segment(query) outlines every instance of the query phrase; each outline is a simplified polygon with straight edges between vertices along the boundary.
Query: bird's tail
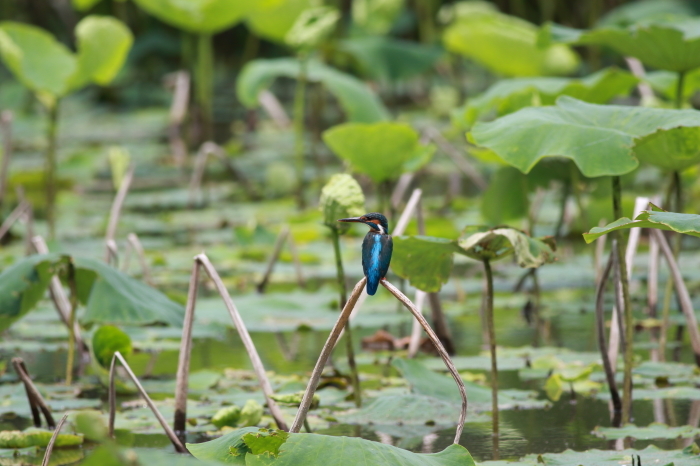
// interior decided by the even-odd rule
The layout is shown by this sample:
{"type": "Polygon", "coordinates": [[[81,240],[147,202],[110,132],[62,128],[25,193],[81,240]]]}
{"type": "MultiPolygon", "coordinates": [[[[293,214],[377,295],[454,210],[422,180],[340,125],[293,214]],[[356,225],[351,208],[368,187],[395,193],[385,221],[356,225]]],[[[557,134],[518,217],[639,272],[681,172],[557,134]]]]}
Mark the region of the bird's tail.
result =
{"type": "Polygon", "coordinates": [[[375,294],[378,288],[379,282],[379,280],[374,280],[368,279],[366,287],[367,294],[371,296],[375,294]]]}

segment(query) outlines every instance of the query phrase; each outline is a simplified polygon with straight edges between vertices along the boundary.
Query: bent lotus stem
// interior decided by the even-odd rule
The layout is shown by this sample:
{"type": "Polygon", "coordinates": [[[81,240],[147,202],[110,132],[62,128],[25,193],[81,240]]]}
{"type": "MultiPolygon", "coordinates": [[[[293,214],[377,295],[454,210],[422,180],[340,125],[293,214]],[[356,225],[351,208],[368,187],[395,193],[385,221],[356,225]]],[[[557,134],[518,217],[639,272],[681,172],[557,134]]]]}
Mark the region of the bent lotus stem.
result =
{"type": "Polygon", "coordinates": [[[59,434],[66,420],[67,420],[68,414],[64,414],[64,415],[59,422],[52,435],[46,449],[44,456],[42,460],[41,466],[47,466],[49,465],[54,446],[57,440],[59,434]]]}
{"type": "Polygon", "coordinates": [[[115,237],[120,215],[126,196],[128,193],[134,174],[134,166],[132,165],[128,170],[122,180],[112,205],[105,239],[106,243],[106,250],[105,261],[109,263],[113,260],[116,261],[116,246],[115,237]]]}
{"type": "Polygon", "coordinates": [[[194,259],[192,274],[190,280],[180,351],[176,381],[174,426],[176,431],[185,432],[189,369],[192,343],[192,332],[200,268],[202,267],[213,282],[226,306],[235,327],[243,343],[255,372],[271,413],[279,429],[288,430],[279,406],[272,398],[273,391],[264,367],[246,327],[223,282],[208,257],[204,254],[199,254],[194,259]]]}
{"type": "Polygon", "coordinates": [[[110,410],[109,415],[109,436],[114,438],[114,427],[116,412],[116,399],[115,376],[116,362],[119,361],[134,384],[148,406],[151,410],[175,448],[178,453],[189,453],[186,448],[168,424],[151,399],[119,351],[115,351],[111,361],[109,377],[109,406],[110,410]]]}
{"type": "Polygon", "coordinates": [[[23,383],[32,414],[35,427],[37,428],[41,427],[41,421],[40,412],[44,415],[49,429],[54,428],[56,424],[50,409],[34,384],[30,376],[22,358],[14,357],[11,362],[18,376],[23,383]]]}

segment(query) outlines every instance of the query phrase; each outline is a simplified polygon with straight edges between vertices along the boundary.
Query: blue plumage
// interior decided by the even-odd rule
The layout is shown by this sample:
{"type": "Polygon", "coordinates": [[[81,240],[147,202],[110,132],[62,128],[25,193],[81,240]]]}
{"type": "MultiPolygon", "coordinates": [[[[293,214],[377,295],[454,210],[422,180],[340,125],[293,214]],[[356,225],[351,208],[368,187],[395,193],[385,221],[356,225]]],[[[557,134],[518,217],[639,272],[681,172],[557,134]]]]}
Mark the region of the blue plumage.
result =
{"type": "Polygon", "coordinates": [[[388,223],[384,215],[377,213],[370,213],[360,217],[341,219],[338,221],[345,222],[357,222],[367,224],[371,229],[364,238],[362,246],[362,264],[364,273],[367,278],[367,283],[366,287],[368,295],[374,295],[378,287],[379,283],[387,274],[390,263],[393,250],[393,241],[389,234],[388,223]]]}

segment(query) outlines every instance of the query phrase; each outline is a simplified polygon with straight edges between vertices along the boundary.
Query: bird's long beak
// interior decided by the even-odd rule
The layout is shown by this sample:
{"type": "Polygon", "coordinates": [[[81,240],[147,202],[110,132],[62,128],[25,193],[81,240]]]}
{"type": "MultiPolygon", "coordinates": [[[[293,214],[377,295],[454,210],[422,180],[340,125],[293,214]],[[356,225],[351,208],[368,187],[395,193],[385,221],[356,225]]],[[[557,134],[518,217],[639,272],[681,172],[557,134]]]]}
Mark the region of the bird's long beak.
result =
{"type": "Polygon", "coordinates": [[[352,218],[347,218],[336,220],[339,222],[351,222],[364,223],[364,221],[360,218],[362,217],[354,217],[352,218]]]}

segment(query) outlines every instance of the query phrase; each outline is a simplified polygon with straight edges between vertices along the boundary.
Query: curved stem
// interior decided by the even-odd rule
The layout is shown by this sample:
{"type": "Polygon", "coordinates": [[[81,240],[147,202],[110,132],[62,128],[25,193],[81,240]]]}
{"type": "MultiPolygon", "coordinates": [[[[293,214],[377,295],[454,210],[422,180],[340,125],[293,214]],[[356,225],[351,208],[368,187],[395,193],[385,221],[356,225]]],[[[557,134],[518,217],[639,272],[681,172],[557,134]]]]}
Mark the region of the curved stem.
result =
{"type": "Polygon", "coordinates": [[[499,422],[498,399],[498,376],[496,346],[493,312],[493,277],[489,259],[484,259],[483,262],[487,287],[486,290],[485,313],[489,337],[489,345],[491,361],[491,377],[492,399],[492,419],[493,441],[493,460],[499,460],[499,422]]]}
{"type": "MultiPolygon", "coordinates": [[[[624,365],[622,417],[621,421],[623,425],[628,423],[630,419],[632,400],[632,380],[633,344],[634,332],[632,312],[629,293],[628,278],[628,274],[624,259],[624,253],[623,236],[620,231],[615,231],[613,238],[617,237],[616,251],[618,263],[620,264],[620,276],[622,285],[622,289],[624,309],[625,333],[624,365]]],[[[613,210],[614,218],[622,218],[621,189],[620,176],[612,177],[613,210]]]]}

